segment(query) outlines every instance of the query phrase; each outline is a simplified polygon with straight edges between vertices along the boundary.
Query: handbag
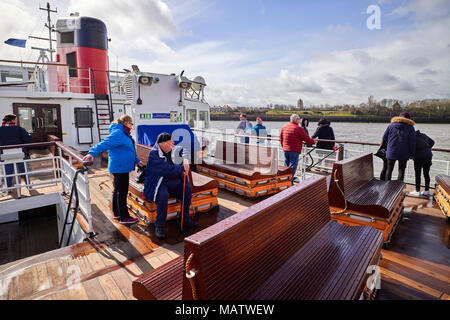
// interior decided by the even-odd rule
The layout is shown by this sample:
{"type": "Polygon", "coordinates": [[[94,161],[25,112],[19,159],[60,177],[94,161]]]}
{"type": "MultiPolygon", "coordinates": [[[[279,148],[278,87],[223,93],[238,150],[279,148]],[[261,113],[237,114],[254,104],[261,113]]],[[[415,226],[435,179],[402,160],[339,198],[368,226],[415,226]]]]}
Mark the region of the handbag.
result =
{"type": "Polygon", "coordinates": [[[386,158],[386,154],[387,142],[383,141],[382,145],[380,146],[378,150],[374,155],[382,159],[383,160],[387,159],[386,158]]]}
{"type": "Polygon", "coordinates": [[[146,166],[145,165],[141,167],[139,167],[137,168],[136,181],[138,183],[144,183],[145,179],[146,170],[146,166]]]}

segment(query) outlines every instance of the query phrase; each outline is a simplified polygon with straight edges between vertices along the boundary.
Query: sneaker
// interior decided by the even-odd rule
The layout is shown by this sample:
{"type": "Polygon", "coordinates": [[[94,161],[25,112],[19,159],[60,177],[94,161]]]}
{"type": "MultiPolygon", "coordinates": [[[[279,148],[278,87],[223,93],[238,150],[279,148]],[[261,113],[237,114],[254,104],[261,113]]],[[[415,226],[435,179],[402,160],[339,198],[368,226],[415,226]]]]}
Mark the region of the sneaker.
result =
{"type": "Polygon", "coordinates": [[[130,217],[122,220],[120,220],[120,222],[121,224],[126,225],[132,225],[138,222],[138,220],[139,219],[130,217]]]}
{"type": "Polygon", "coordinates": [[[113,215],[114,219],[119,220],[120,218],[120,216],[118,216],[114,215],[114,217],[113,215]]]}
{"type": "Polygon", "coordinates": [[[429,191],[424,191],[420,193],[420,195],[424,196],[428,196],[427,197],[431,195],[429,191]]]}
{"type": "Polygon", "coordinates": [[[409,195],[415,196],[419,196],[422,194],[418,191],[413,191],[408,193],[410,194],[409,195]]]}
{"type": "Polygon", "coordinates": [[[156,237],[159,239],[163,239],[165,238],[165,234],[164,229],[163,227],[156,227],[155,230],[156,237]]]}

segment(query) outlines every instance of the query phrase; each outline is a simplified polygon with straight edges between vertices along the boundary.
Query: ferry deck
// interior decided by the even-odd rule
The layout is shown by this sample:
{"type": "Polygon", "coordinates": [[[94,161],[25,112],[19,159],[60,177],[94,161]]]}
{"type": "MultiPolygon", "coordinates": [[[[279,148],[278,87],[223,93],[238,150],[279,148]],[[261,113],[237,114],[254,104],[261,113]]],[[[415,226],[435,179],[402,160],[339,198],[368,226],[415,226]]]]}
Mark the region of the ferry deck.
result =
{"type": "MultiPolygon", "coordinates": [[[[132,281],[182,254],[184,250],[183,238],[187,235],[180,232],[176,219],[166,222],[166,240],[157,240],[154,229],[141,222],[130,227],[123,226],[114,219],[105,199],[110,199],[111,191],[107,186],[111,180],[105,167],[89,170],[89,184],[91,196],[93,228],[99,235],[80,243],[24,258],[19,256],[29,256],[28,249],[39,250],[38,246],[59,240],[51,237],[45,233],[45,221],[36,227],[42,228],[38,236],[31,238],[17,236],[17,227],[26,232],[26,223],[21,226],[11,225],[11,229],[0,233],[0,241],[4,254],[2,259],[8,256],[18,260],[5,263],[0,261],[0,300],[123,300],[134,299],[132,292],[132,281]]],[[[404,210],[402,220],[387,247],[382,250],[382,258],[379,264],[381,275],[381,287],[374,298],[378,300],[407,299],[419,299],[446,300],[450,299],[450,227],[436,203],[431,200],[407,196],[404,201],[404,210]]],[[[219,207],[210,212],[197,214],[195,218],[199,226],[192,233],[199,231],[244,209],[261,200],[246,199],[228,191],[220,189],[218,197],[219,207]]],[[[59,191],[59,185],[32,191],[23,190],[22,198],[59,191]]],[[[12,195],[1,197],[0,202],[12,200],[12,195]]],[[[80,214],[77,218],[81,225],[87,225],[80,214]]],[[[412,186],[408,185],[407,192],[412,191],[412,186]]]]}

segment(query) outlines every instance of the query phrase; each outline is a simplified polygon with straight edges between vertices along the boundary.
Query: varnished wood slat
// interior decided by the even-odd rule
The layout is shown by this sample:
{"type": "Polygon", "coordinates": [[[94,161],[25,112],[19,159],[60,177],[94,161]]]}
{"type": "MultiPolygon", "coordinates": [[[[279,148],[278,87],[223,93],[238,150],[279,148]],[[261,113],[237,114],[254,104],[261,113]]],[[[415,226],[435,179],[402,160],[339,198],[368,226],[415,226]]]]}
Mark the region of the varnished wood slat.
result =
{"type": "Polygon", "coordinates": [[[13,300],[18,298],[18,277],[16,276],[12,276],[6,281],[4,287],[6,287],[7,297],[8,300],[13,300]]]}
{"type": "Polygon", "coordinates": [[[99,282],[98,278],[93,278],[93,279],[83,282],[82,284],[89,298],[89,300],[105,300],[108,298],[102,287],[99,282]]]}
{"type": "Polygon", "coordinates": [[[101,257],[99,254],[100,253],[95,252],[88,255],[87,254],[87,258],[90,263],[93,270],[96,271],[104,269],[106,266],[101,257]]]}
{"type": "Polygon", "coordinates": [[[125,299],[125,298],[120,289],[112,277],[111,274],[106,274],[99,277],[98,280],[109,300],[121,300],[125,299]]]}
{"type": "Polygon", "coordinates": [[[395,262],[388,260],[384,259],[380,262],[380,266],[389,270],[390,271],[403,276],[411,280],[436,290],[442,293],[450,293],[450,285],[448,278],[445,282],[427,275],[426,273],[422,273],[410,268],[404,266],[395,262]]]}
{"type": "Polygon", "coordinates": [[[132,264],[127,265],[123,268],[124,270],[132,280],[134,280],[139,277],[143,274],[149,272],[154,269],[150,263],[143,257],[138,257],[140,258],[135,259],[132,264]]]}
{"type": "Polygon", "coordinates": [[[381,290],[378,292],[377,299],[380,299],[380,295],[382,295],[382,300],[432,300],[436,299],[436,298],[422,291],[416,289],[412,287],[408,286],[401,282],[382,273],[381,290]]]}
{"type": "Polygon", "coordinates": [[[33,272],[31,268],[29,268],[22,272],[19,276],[19,292],[18,294],[20,298],[25,297],[29,295],[33,292],[33,272]]]}
{"type": "Polygon", "coordinates": [[[118,269],[118,270],[111,272],[111,275],[119,288],[120,288],[123,295],[124,295],[125,299],[131,300],[135,300],[132,293],[132,283],[130,278],[127,274],[123,269],[118,269]]]}
{"type": "Polygon", "coordinates": [[[93,270],[86,256],[80,256],[82,257],[78,257],[74,260],[76,264],[80,269],[81,275],[86,275],[92,272],[93,270]]]}
{"type": "Polygon", "coordinates": [[[383,258],[394,262],[402,265],[415,271],[432,277],[444,282],[450,283],[450,268],[445,266],[426,261],[426,260],[419,259],[392,251],[388,250],[382,250],[383,258]]]}
{"type": "Polygon", "coordinates": [[[417,290],[422,291],[426,293],[435,298],[440,298],[442,294],[443,293],[439,291],[424,285],[418,282],[412,280],[406,277],[391,271],[385,268],[381,267],[380,266],[380,271],[381,273],[399,281],[407,286],[411,287],[417,290]]]}
{"type": "Polygon", "coordinates": [[[40,263],[42,264],[37,264],[36,266],[32,267],[33,277],[33,293],[41,290],[45,290],[49,288],[50,284],[47,272],[47,267],[45,263],[40,263]]]}
{"type": "Polygon", "coordinates": [[[89,300],[89,298],[85,290],[85,289],[81,283],[72,286],[66,290],[69,296],[70,300],[89,300]]]}
{"type": "Polygon", "coordinates": [[[65,290],[57,292],[52,295],[51,296],[53,300],[69,300],[69,295],[67,291],[68,290],[65,290]]]}
{"type": "Polygon", "coordinates": [[[50,287],[55,287],[61,285],[65,283],[65,278],[61,267],[57,259],[55,259],[46,263],[47,269],[48,274],[50,283],[50,287]]]}

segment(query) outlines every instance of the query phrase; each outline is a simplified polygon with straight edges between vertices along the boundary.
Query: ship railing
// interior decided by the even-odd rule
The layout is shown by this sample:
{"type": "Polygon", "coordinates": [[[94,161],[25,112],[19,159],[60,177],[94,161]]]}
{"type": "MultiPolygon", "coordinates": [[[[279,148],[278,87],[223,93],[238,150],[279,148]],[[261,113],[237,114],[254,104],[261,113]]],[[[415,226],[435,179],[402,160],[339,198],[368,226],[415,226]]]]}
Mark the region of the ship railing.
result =
{"type": "MultiPolygon", "coordinates": [[[[72,67],[66,64],[54,62],[39,62],[8,60],[0,60],[0,63],[4,63],[14,65],[21,69],[25,66],[34,67],[34,71],[31,75],[30,79],[25,79],[16,85],[26,85],[23,90],[31,92],[66,93],[68,92],[75,93],[94,94],[93,83],[94,73],[97,78],[102,74],[106,75],[105,79],[109,77],[113,73],[118,77],[126,73],[121,71],[103,70],[98,70],[90,68],[72,67]]],[[[121,95],[126,95],[119,85],[108,87],[108,91],[112,94],[121,95]]]]}
{"type": "MultiPolygon", "coordinates": [[[[340,160],[349,158],[367,153],[376,153],[380,145],[379,143],[364,142],[344,140],[331,140],[319,139],[319,141],[330,142],[335,142],[335,149],[331,150],[320,149],[303,144],[302,153],[300,154],[298,167],[296,173],[296,177],[300,180],[307,178],[314,174],[321,173],[331,173],[333,163],[340,160]]],[[[202,142],[207,141],[209,155],[214,155],[215,141],[219,139],[234,142],[244,142],[247,138],[249,143],[277,147],[279,151],[279,161],[280,165],[284,165],[284,153],[280,146],[279,135],[260,136],[245,134],[236,134],[232,128],[224,132],[217,130],[192,129],[201,140],[202,142]]],[[[433,164],[430,170],[430,175],[431,179],[430,186],[434,185],[436,175],[441,174],[450,175],[450,149],[440,148],[433,148],[433,164]]],[[[404,181],[408,184],[415,184],[415,174],[413,161],[408,161],[404,181]]],[[[383,161],[374,155],[374,172],[376,177],[379,177],[383,166],[383,161]]],[[[396,179],[398,170],[394,169],[391,179],[396,179]]],[[[422,185],[425,180],[422,178],[422,185]]]]}
{"type": "MultiPolygon", "coordinates": [[[[15,190],[18,199],[23,197],[22,188],[29,189],[30,198],[35,194],[31,191],[44,188],[55,187],[60,190],[62,195],[67,195],[72,188],[75,175],[83,163],[81,154],[69,148],[59,141],[52,141],[50,142],[36,143],[6,146],[0,146],[0,150],[2,155],[7,155],[5,161],[0,162],[0,199],[3,196],[3,200],[9,200],[9,197],[5,197],[10,191],[15,190]],[[31,159],[23,159],[22,148],[32,149],[35,148],[47,148],[52,149],[54,155],[31,159]],[[12,184],[8,187],[7,178],[12,178],[12,184]],[[11,150],[14,152],[7,152],[11,150]]],[[[82,214],[88,224],[88,233],[93,233],[91,204],[88,173],[87,171],[78,174],[76,181],[76,185],[78,201],[72,201],[79,204],[78,212],[82,214]]]]}

